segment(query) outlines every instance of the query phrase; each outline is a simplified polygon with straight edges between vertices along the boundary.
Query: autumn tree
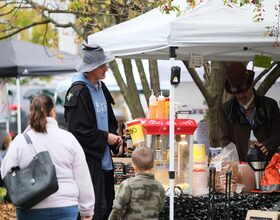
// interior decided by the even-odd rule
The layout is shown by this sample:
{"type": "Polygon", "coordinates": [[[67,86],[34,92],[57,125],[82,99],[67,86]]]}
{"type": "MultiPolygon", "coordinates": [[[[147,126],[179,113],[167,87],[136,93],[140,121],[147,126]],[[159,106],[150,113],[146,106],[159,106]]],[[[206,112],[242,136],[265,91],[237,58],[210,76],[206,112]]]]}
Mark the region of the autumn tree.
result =
{"type": "MultiPolygon", "coordinates": [[[[57,41],[51,40],[48,34],[49,29],[64,28],[72,28],[77,34],[76,42],[79,43],[86,40],[89,35],[105,28],[125,21],[141,14],[151,9],[151,5],[148,0],[109,0],[99,1],[87,0],[89,1],[82,0],[64,1],[66,0],[54,1],[48,0],[44,1],[24,0],[18,1],[0,0],[0,40],[11,37],[20,33],[28,33],[36,28],[40,28],[41,35],[44,45],[57,47],[57,41]]],[[[139,94],[137,90],[132,68],[131,60],[126,59],[122,61],[125,71],[125,78],[122,78],[119,68],[116,62],[112,62],[111,68],[125,100],[129,107],[133,118],[140,117],[144,117],[144,111],[140,103],[139,94]]],[[[147,75],[144,70],[142,60],[136,60],[136,64],[140,75],[143,91],[147,99],[150,94],[150,89],[153,88],[155,92],[159,93],[160,87],[156,60],[149,60],[150,72],[150,80],[151,84],[148,83],[147,75]]]]}

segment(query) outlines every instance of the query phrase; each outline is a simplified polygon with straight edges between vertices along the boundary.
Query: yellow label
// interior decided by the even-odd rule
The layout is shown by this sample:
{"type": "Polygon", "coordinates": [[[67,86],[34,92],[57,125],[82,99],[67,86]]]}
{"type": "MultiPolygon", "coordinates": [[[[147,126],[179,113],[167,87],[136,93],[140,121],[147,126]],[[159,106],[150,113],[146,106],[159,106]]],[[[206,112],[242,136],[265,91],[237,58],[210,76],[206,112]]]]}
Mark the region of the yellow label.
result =
{"type": "Polygon", "coordinates": [[[131,136],[131,138],[134,144],[135,143],[139,143],[145,141],[143,130],[141,122],[138,123],[140,124],[134,124],[130,126],[128,123],[128,129],[131,136]]]}
{"type": "Polygon", "coordinates": [[[196,156],[202,156],[206,155],[205,145],[203,144],[193,144],[193,154],[194,158],[196,156]]]}

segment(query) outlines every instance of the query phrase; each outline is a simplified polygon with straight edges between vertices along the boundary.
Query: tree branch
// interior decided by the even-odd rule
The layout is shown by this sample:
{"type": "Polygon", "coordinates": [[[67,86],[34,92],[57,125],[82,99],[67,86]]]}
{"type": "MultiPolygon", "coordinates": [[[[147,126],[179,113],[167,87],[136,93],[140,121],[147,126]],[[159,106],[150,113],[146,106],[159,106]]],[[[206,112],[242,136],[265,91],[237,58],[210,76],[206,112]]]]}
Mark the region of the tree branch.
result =
{"type": "Polygon", "coordinates": [[[26,2],[32,6],[32,8],[36,9],[40,8],[40,10],[46,12],[50,14],[70,14],[78,16],[87,17],[93,17],[99,15],[106,15],[111,16],[115,16],[118,14],[109,14],[105,12],[102,12],[102,10],[99,10],[99,12],[95,14],[91,12],[85,11],[73,11],[65,9],[58,9],[60,8],[54,9],[48,8],[48,7],[37,3],[31,0],[25,0],[26,2]]]}
{"type": "Polygon", "coordinates": [[[52,22],[49,20],[45,20],[40,22],[35,22],[27,26],[17,29],[17,30],[10,33],[6,35],[0,37],[0,40],[6,39],[22,31],[38,25],[46,24],[52,22]]]}
{"type": "Polygon", "coordinates": [[[13,12],[13,11],[17,9],[15,8],[11,9],[10,11],[0,14],[0,16],[4,16],[9,14],[13,12]]]}
{"type": "Polygon", "coordinates": [[[280,62],[275,63],[277,64],[272,70],[267,77],[266,77],[258,88],[257,91],[257,93],[261,95],[265,95],[267,92],[276,81],[279,78],[280,74],[280,62]]]}
{"type": "MultiPolygon", "coordinates": [[[[193,68],[189,68],[189,64],[188,61],[183,61],[183,62],[185,66],[189,72],[191,76],[195,83],[198,87],[205,98],[205,99],[210,96],[210,95],[203,83],[203,82],[198,75],[197,71],[193,68]]],[[[207,100],[206,101],[207,103],[207,100]]]]}
{"type": "Polygon", "coordinates": [[[0,9],[2,9],[8,6],[14,4],[12,5],[20,4],[20,2],[7,2],[4,0],[0,0],[0,2],[4,2],[6,3],[1,6],[0,5],[0,9]]]}
{"type": "Polygon", "coordinates": [[[135,59],[136,64],[139,74],[143,90],[144,95],[145,95],[146,100],[147,104],[149,99],[150,93],[151,95],[150,88],[148,82],[147,77],[145,73],[145,72],[142,61],[141,59],[135,59]]]}
{"type": "Polygon", "coordinates": [[[274,66],[277,65],[277,62],[273,62],[270,68],[268,69],[263,70],[255,79],[254,81],[254,85],[265,75],[269,72],[270,72],[271,68],[272,70],[274,66]]]}

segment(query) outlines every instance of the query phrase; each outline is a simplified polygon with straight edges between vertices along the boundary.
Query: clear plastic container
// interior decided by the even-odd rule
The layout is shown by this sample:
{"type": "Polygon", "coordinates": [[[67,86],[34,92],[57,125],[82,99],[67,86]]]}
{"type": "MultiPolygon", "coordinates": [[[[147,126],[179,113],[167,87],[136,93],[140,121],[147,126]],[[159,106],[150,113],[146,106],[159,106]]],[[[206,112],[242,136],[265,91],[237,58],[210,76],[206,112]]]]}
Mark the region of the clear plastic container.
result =
{"type": "Polygon", "coordinates": [[[192,184],[192,194],[196,196],[207,194],[209,189],[208,188],[208,171],[206,168],[205,170],[195,171],[193,171],[192,184]]]}
{"type": "Polygon", "coordinates": [[[244,185],[244,189],[243,187],[242,192],[249,192],[253,190],[255,190],[256,186],[255,181],[255,177],[254,172],[249,165],[245,162],[241,162],[238,166],[238,177],[237,182],[244,185]]]}

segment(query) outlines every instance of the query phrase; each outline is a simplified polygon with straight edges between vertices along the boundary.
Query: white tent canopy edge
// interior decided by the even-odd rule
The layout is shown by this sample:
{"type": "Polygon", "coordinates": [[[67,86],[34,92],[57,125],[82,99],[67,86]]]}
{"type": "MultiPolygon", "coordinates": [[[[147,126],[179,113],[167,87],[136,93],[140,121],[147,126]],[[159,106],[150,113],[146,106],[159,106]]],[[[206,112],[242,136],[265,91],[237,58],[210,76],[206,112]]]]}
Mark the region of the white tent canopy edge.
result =
{"type": "Polygon", "coordinates": [[[275,6],[279,0],[266,0],[263,7],[265,11],[262,16],[263,20],[256,22],[252,19],[255,15],[254,6],[248,5],[240,8],[235,6],[231,7],[225,6],[222,0],[205,0],[193,10],[189,10],[180,17],[176,17],[176,13],[167,14],[163,14],[158,9],[154,9],[140,16],[89,36],[88,39],[89,43],[96,43],[101,45],[105,51],[111,51],[116,57],[139,58],[169,59],[169,47],[173,46],[178,47],[176,59],[185,60],[189,60],[191,53],[200,53],[204,55],[204,60],[223,61],[253,61],[255,54],[262,54],[271,56],[274,61],[280,61],[280,47],[273,47],[277,40],[276,35],[280,33],[275,29],[272,33],[276,36],[269,36],[267,27],[271,27],[276,24],[277,20],[275,6]]]}

